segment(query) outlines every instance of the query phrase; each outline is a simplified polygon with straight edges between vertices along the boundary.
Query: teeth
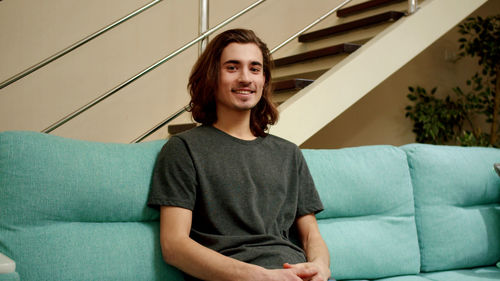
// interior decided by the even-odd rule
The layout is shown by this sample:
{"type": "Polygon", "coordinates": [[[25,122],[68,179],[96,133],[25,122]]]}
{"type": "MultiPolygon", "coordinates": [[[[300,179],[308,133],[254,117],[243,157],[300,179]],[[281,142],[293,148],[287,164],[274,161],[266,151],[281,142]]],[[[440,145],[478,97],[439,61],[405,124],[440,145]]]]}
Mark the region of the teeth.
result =
{"type": "Polygon", "coordinates": [[[236,93],[241,94],[250,94],[253,92],[251,91],[242,90],[239,90],[235,91],[236,93]]]}

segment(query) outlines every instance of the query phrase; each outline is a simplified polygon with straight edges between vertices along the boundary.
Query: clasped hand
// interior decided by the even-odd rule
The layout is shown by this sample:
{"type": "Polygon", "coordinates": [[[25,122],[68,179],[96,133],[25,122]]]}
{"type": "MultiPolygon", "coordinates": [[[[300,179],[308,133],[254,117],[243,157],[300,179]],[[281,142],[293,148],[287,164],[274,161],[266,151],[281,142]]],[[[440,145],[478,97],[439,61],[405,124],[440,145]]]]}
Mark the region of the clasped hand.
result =
{"type": "Polygon", "coordinates": [[[271,270],[273,276],[274,276],[271,280],[310,281],[327,281],[329,277],[329,269],[322,269],[317,265],[310,262],[294,264],[285,263],[282,270],[271,270]],[[276,279],[273,278],[276,277],[276,279]]]}

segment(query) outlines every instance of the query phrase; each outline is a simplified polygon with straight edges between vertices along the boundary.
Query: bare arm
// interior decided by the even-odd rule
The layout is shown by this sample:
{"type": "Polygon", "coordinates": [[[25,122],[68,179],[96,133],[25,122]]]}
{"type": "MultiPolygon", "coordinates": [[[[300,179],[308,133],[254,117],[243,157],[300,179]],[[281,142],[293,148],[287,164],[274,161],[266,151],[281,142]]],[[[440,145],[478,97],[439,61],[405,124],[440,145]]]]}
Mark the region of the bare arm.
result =
{"type": "Polygon", "coordinates": [[[300,239],[302,243],[308,262],[304,264],[293,265],[287,264],[283,267],[288,268],[297,268],[302,267],[317,269],[318,274],[309,280],[318,281],[325,281],[330,277],[331,273],[329,268],[330,262],[329,252],[327,246],[322,237],[315,217],[312,213],[301,217],[296,220],[297,227],[299,232],[300,239]]]}
{"type": "Polygon", "coordinates": [[[243,281],[247,280],[251,281],[276,280],[292,280],[301,281],[302,279],[297,276],[296,269],[268,270],[258,266],[242,262],[232,258],[225,256],[202,245],[193,240],[189,237],[192,221],[192,211],[183,208],[162,206],[160,216],[160,238],[163,257],[166,262],[195,277],[205,280],[239,280],[243,281]]]}

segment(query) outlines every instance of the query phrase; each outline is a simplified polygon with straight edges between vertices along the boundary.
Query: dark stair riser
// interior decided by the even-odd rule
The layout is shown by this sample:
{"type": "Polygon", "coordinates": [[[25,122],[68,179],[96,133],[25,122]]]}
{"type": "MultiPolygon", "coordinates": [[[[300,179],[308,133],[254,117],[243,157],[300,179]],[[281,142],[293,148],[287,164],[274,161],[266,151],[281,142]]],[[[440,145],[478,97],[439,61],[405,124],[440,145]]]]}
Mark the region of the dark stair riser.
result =
{"type": "Polygon", "coordinates": [[[360,28],[373,26],[374,25],[384,23],[384,22],[395,21],[404,16],[403,12],[391,11],[376,15],[346,23],[323,29],[308,33],[299,36],[299,42],[309,42],[319,40],[324,38],[330,36],[341,33],[360,28]]]}
{"type": "Polygon", "coordinates": [[[360,44],[344,43],[338,45],[311,51],[300,54],[277,59],[274,62],[275,66],[278,67],[287,65],[308,60],[334,55],[345,53],[351,53],[358,49],[361,45],[360,44]]]}
{"type": "Polygon", "coordinates": [[[275,92],[286,91],[295,90],[299,90],[304,88],[313,82],[315,80],[305,79],[289,79],[291,80],[286,80],[275,82],[273,84],[273,91],[275,92]]]}
{"type": "Polygon", "coordinates": [[[168,132],[171,136],[172,135],[178,134],[184,131],[186,131],[193,128],[197,126],[197,124],[195,123],[186,123],[188,124],[183,124],[169,125],[168,128],[168,132]]]}

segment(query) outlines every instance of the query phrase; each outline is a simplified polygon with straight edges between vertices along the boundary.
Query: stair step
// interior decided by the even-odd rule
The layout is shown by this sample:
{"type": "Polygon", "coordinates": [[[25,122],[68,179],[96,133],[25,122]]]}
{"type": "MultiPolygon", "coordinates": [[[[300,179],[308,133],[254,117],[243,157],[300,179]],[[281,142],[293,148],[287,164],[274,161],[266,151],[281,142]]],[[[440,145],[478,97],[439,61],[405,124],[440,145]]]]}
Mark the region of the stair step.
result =
{"type": "Polygon", "coordinates": [[[351,53],[358,49],[362,45],[358,44],[348,43],[344,43],[342,44],[336,45],[307,52],[278,59],[274,60],[274,63],[276,67],[287,65],[307,60],[328,56],[344,53],[351,53]]]}
{"type": "Polygon", "coordinates": [[[274,92],[285,91],[295,90],[299,90],[304,88],[313,82],[314,82],[314,80],[308,79],[295,78],[295,79],[284,80],[275,82],[273,84],[273,88],[274,92]]]}
{"type": "Polygon", "coordinates": [[[352,15],[361,13],[366,11],[385,6],[390,5],[396,3],[407,1],[408,0],[370,0],[372,1],[368,1],[358,4],[344,8],[338,10],[337,12],[337,16],[340,17],[346,17],[352,15]]]}
{"type": "Polygon", "coordinates": [[[176,124],[168,125],[168,132],[171,136],[172,135],[178,134],[184,131],[186,131],[193,128],[197,126],[199,124],[193,123],[187,123],[185,124],[176,124]]]}
{"type": "Polygon", "coordinates": [[[404,16],[404,12],[390,11],[379,14],[361,19],[346,23],[327,28],[304,34],[298,37],[299,42],[307,42],[319,40],[325,37],[355,29],[366,27],[390,21],[395,21],[404,16]]]}

